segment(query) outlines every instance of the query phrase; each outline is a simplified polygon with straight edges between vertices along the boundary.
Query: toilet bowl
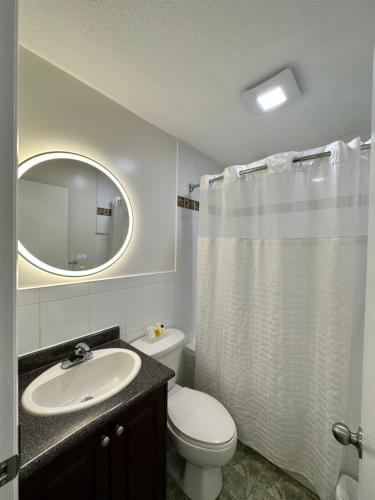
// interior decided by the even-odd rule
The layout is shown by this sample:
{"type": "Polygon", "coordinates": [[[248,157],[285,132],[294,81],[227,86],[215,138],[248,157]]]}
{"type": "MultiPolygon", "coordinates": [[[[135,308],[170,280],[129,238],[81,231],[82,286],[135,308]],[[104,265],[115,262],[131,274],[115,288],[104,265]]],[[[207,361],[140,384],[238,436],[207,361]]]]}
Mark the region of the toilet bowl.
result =
{"type": "Polygon", "coordinates": [[[168,428],[171,447],[184,461],[173,459],[174,455],[173,451],[169,463],[169,473],[185,493],[193,500],[215,500],[222,489],[222,467],[232,459],[236,449],[237,441],[237,433],[233,419],[223,405],[214,398],[199,391],[175,385],[168,395],[168,428]]]}
{"type": "Polygon", "coordinates": [[[346,475],[342,475],[339,479],[336,486],[335,495],[335,500],[358,500],[358,482],[352,478],[346,475]]]}
{"type": "MultiPolygon", "coordinates": [[[[168,388],[168,472],[180,487],[191,500],[216,500],[222,488],[222,467],[232,459],[236,449],[237,441],[237,433],[235,424],[232,417],[223,405],[213,397],[200,391],[180,386],[173,379],[168,388]]],[[[167,329],[163,338],[151,341],[146,336],[136,341],[131,345],[173,369],[178,377],[180,370],[182,352],[185,336],[179,329],[167,329]]]]}

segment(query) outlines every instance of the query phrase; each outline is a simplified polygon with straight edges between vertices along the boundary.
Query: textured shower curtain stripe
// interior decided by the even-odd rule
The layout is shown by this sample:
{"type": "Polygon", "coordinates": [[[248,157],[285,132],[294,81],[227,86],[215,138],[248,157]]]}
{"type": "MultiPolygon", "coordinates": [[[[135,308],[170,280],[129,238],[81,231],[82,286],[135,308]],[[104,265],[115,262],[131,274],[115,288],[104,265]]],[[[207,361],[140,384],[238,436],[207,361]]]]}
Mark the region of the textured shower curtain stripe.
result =
{"type": "MultiPolygon", "coordinates": [[[[361,206],[368,206],[368,193],[360,193],[355,197],[351,195],[331,198],[311,200],[291,203],[287,203],[265,206],[253,206],[236,209],[228,210],[227,215],[229,217],[236,217],[260,215],[282,213],[313,210],[320,210],[346,207],[361,206]]],[[[222,211],[213,205],[208,206],[208,213],[214,215],[221,215],[222,211]]]]}
{"type": "Polygon", "coordinates": [[[355,475],[358,466],[355,456],[335,443],[331,434],[331,425],[338,420],[346,421],[355,427],[359,422],[359,397],[360,363],[354,361],[352,348],[361,349],[363,326],[362,321],[365,275],[369,160],[360,151],[359,139],[349,144],[335,143],[326,147],[335,151],[333,163],[326,159],[307,162],[297,168],[291,162],[296,153],[276,155],[265,160],[269,168],[245,178],[239,177],[240,166],[230,167],[224,171],[224,182],[209,185],[209,177],[202,178],[198,251],[197,344],[196,379],[198,388],[214,395],[230,410],[236,422],[240,439],[279,466],[302,475],[311,482],[323,500],[331,500],[340,469],[344,469],[355,475]]]}

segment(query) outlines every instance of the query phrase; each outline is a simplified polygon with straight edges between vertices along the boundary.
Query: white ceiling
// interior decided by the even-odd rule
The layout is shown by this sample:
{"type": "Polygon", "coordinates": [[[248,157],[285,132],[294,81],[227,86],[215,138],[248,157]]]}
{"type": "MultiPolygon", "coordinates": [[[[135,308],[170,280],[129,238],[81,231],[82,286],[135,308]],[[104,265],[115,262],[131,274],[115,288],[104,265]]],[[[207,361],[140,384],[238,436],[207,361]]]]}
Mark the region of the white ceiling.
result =
{"type": "Polygon", "coordinates": [[[363,138],[370,133],[372,57],[375,40],[375,0],[20,0],[20,40],[21,44],[115,100],[145,119],[173,135],[182,139],[223,164],[243,163],[285,150],[301,150],[339,139],[362,134],[363,138]],[[250,85],[287,66],[293,67],[303,93],[299,102],[266,115],[252,115],[241,102],[240,93],[250,85]]]}

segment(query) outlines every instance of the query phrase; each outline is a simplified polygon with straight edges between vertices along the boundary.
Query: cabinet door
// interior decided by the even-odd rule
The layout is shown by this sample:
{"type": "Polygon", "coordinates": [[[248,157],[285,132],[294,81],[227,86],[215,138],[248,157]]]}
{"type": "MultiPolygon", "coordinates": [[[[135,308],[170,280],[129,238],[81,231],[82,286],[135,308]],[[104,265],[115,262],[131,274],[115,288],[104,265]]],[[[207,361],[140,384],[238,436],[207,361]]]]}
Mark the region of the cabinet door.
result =
{"type": "Polygon", "coordinates": [[[93,435],[63,454],[40,471],[24,481],[20,483],[20,500],[109,500],[108,493],[108,447],[102,447],[101,440],[104,433],[100,432],[93,435]]]}
{"type": "Polygon", "coordinates": [[[111,500],[161,500],[165,498],[166,488],[166,432],[167,404],[167,386],[156,391],[112,422],[110,457],[110,482],[111,500]],[[116,435],[119,426],[123,427],[124,431],[120,435],[116,435]]]}

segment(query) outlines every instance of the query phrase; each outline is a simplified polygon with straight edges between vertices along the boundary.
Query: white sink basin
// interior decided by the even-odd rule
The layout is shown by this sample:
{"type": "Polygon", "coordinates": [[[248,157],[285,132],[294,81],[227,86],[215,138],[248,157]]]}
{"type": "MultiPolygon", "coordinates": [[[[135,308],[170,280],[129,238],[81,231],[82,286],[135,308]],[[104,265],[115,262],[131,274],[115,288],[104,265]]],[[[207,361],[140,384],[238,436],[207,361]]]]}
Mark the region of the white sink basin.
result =
{"type": "Polygon", "coordinates": [[[138,354],[130,350],[113,348],[93,351],[93,358],[68,369],[62,369],[60,363],[45,371],[28,386],[22,395],[22,403],[25,410],[33,414],[43,416],[50,416],[70,413],[85,409],[105,400],[118,392],[131,383],[138,373],[141,366],[141,360],[138,354]]]}

